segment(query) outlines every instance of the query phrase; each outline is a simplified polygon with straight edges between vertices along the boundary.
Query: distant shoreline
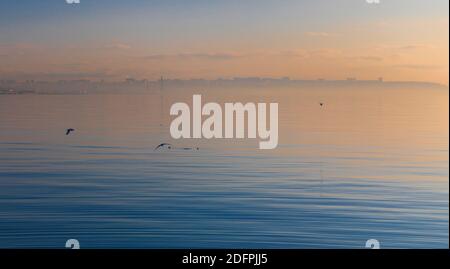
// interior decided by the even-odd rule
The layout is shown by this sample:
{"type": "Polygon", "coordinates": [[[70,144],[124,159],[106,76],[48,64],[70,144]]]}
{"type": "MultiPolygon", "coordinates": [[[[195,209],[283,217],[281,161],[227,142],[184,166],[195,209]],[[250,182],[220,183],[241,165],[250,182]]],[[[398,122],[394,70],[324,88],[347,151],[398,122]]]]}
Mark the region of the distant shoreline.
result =
{"type": "Polygon", "coordinates": [[[344,80],[328,80],[324,79],[310,80],[292,80],[288,78],[267,78],[249,77],[247,78],[219,79],[214,80],[196,79],[185,80],[179,79],[141,80],[129,79],[119,82],[114,82],[83,80],[38,81],[30,80],[25,81],[5,80],[0,80],[0,95],[33,94],[82,94],[97,93],[120,92],[133,92],[137,91],[142,92],[155,90],[178,89],[191,89],[195,88],[208,89],[224,89],[237,87],[254,88],[265,88],[280,87],[291,88],[295,87],[302,88],[352,88],[359,87],[382,88],[423,88],[450,89],[447,85],[431,82],[405,81],[383,81],[382,78],[375,80],[359,80],[352,78],[344,80]]]}

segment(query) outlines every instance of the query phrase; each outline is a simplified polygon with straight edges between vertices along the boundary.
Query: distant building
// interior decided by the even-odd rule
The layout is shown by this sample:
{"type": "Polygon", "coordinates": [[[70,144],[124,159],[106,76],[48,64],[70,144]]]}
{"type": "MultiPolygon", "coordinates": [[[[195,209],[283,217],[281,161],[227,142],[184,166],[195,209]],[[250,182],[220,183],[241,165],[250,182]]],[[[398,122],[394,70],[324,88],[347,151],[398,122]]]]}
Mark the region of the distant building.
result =
{"type": "Polygon", "coordinates": [[[136,81],[136,79],[132,78],[128,78],[124,81],[128,84],[134,84],[136,81]]]}

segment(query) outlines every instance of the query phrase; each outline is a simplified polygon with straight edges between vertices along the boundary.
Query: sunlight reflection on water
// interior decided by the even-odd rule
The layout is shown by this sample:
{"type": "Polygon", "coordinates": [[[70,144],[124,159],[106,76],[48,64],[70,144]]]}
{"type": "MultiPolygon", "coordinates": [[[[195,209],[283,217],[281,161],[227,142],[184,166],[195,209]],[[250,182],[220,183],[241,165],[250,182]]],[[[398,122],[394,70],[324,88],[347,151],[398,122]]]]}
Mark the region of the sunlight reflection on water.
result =
{"type": "MultiPolygon", "coordinates": [[[[132,95],[42,95],[0,96],[0,247],[63,247],[67,239],[76,237],[84,248],[108,247],[137,248],[363,248],[367,239],[376,238],[384,248],[448,248],[448,90],[303,90],[285,89],[264,92],[248,89],[229,92],[201,91],[206,101],[280,102],[280,139],[278,148],[270,151],[259,151],[256,140],[169,140],[169,112],[161,118],[158,94],[132,95]],[[200,151],[153,151],[157,144],[168,141],[181,146],[199,146],[200,151]],[[77,129],[73,135],[65,136],[64,130],[70,127],[77,129]],[[325,101],[322,109],[317,101],[325,101]]],[[[190,102],[193,92],[175,90],[166,92],[165,103],[170,104],[176,101],[190,102]]]]}

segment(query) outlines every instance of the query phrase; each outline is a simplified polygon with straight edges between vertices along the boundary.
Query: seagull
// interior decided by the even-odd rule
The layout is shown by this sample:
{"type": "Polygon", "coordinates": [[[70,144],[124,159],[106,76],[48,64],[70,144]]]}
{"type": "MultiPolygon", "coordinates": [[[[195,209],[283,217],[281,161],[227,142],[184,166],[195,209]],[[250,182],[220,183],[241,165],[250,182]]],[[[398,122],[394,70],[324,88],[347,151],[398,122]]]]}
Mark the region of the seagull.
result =
{"type": "Polygon", "coordinates": [[[170,148],[171,150],[172,145],[168,143],[161,143],[161,144],[157,146],[154,150],[156,150],[162,147],[167,146],[169,150],[170,148]]]}
{"type": "Polygon", "coordinates": [[[76,130],[72,128],[70,128],[66,130],[66,135],[68,135],[72,132],[76,130]]]}

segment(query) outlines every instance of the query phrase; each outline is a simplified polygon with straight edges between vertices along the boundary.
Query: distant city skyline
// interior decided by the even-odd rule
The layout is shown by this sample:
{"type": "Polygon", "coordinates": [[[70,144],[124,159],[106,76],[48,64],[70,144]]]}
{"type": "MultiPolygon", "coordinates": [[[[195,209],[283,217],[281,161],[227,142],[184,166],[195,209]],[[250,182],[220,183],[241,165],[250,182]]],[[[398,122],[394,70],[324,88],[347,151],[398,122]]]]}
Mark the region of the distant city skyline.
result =
{"type": "Polygon", "coordinates": [[[445,0],[424,1],[420,0],[403,1],[399,0],[382,1],[378,4],[369,4],[364,0],[345,0],[338,3],[322,0],[315,1],[289,0],[283,1],[267,0],[227,1],[135,0],[83,1],[79,4],[69,6],[65,1],[51,0],[33,1],[29,0],[17,1],[7,0],[0,2],[0,79],[35,80],[74,80],[81,79],[119,81],[126,78],[149,79],[157,80],[160,76],[184,79],[198,78],[209,79],[240,77],[289,77],[293,79],[343,79],[354,77],[363,80],[373,80],[381,77],[390,81],[426,81],[448,85],[449,2],[445,0]]]}
{"type": "Polygon", "coordinates": [[[208,78],[194,77],[190,78],[168,77],[161,76],[156,78],[134,77],[129,77],[119,78],[116,80],[95,79],[83,78],[76,78],[60,79],[56,80],[52,79],[46,79],[22,78],[16,79],[12,77],[0,77],[0,84],[15,83],[64,83],[62,82],[71,83],[83,82],[98,83],[130,83],[153,82],[161,83],[163,81],[174,81],[189,82],[202,81],[209,82],[232,81],[247,81],[245,82],[254,81],[263,81],[308,82],[314,81],[321,82],[332,82],[334,81],[339,82],[343,81],[368,82],[400,82],[423,83],[430,83],[445,86],[449,86],[438,82],[409,80],[405,81],[397,80],[385,80],[384,77],[380,77],[365,79],[360,79],[356,77],[348,76],[350,77],[332,79],[328,78],[314,78],[310,79],[296,78],[292,78],[288,76],[272,77],[248,76],[238,76],[230,77],[220,76],[216,78],[208,78]]]}
{"type": "Polygon", "coordinates": [[[448,85],[430,82],[398,81],[384,81],[382,77],[374,80],[360,80],[350,77],[343,80],[328,80],[324,79],[306,80],[297,80],[286,77],[276,78],[252,77],[234,77],[236,78],[210,80],[200,79],[164,79],[162,78],[154,80],[128,78],[124,80],[118,81],[65,80],[53,81],[30,80],[22,81],[0,79],[0,95],[9,94],[83,94],[94,93],[133,92],[146,92],[155,90],[161,93],[168,89],[179,89],[194,90],[215,89],[252,88],[256,89],[265,88],[274,88],[279,89],[286,88],[305,89],[330,88],[337,89],[343,87],[347,89],[352,88],[362,88],[360,89],[373,88],[379,89],[394,88],[411,89],[418,88],[429,89],[433,88],[448,89],[448,85]]]}

